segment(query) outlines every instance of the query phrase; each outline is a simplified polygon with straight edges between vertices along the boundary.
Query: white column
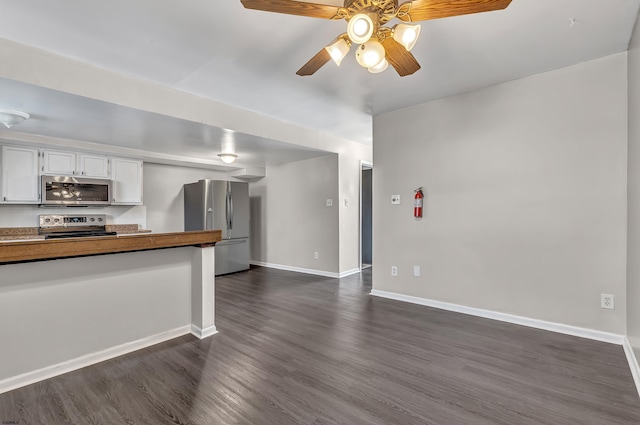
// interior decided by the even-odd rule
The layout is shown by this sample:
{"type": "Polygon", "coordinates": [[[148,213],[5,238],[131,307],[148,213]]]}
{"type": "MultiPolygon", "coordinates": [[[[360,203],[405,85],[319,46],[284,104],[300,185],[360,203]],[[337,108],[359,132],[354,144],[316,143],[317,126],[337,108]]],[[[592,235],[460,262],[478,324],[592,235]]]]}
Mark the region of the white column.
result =
{"type": "Polygon", "coordinates": [[[191,292],[191,333],[201,339],[208,337],[217,333],[215,325],[215,304],[214,300],[215,296],[215,249],[213,246],[204,248],[193,248],[192,263],[191,292]]]}

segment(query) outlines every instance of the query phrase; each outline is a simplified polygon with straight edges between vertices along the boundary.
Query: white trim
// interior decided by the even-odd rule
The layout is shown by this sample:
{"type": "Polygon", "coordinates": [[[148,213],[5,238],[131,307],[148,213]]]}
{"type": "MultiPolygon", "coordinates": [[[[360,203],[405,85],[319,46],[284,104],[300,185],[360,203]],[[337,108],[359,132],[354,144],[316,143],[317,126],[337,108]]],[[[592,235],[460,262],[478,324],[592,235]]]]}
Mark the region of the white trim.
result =
{"type": "Polygon", "coordinates": [[[254,261],[251,261],[250,264],[253,265],[271,268],[288,271],[310,274],[315,275],[332,278],[339,278],[341,277],[339,273],[323,271],[324,270],[309,269],[290,266],[277,264],[254,261]]]}
{"type": "Polygon", "coordinates": [[[202,329],[197,326],[193,324],[192,324],[190,329],[190,333],[200,339],[203,339],[209,337],[218,333],[218,332],[215,326],[210,326],[204,329],[202,329]]]}
{"type": "Polygon", "coordinates": [[[633,379],[635,383],[638,394],[640,395],[640,366],[634,352],[633,348],[630,343],[627,337],[625,337],[623,346],[631,372],[633,379]]]}
{"type": "Polygon", "coordinates": [[[191,327],[188,325],[130,342],[111,347],[97,352],[88,354],[56,364],[5,379],[0,381],[0,394],[47,379],[107,360],[163,342],[172,339],[191,333],[190,332],[191,327]]]}
{"type": "Polygon", "coordinates": [[[624,335],[617,334],[546,321],[519,316],[450,303],[383,291],[375,290],[371,290],[370,295],[407,302],[470,315],[536,328],[550,331],[619,345],[623,345],[625,339],[624,335]]]}
{"type": "Polygon", "coordinates": [[[341,278],[356,274],[358,274],[362,271],[358,268],[355,268],[353,269],[339,273],[338,277],[341,278]]]}

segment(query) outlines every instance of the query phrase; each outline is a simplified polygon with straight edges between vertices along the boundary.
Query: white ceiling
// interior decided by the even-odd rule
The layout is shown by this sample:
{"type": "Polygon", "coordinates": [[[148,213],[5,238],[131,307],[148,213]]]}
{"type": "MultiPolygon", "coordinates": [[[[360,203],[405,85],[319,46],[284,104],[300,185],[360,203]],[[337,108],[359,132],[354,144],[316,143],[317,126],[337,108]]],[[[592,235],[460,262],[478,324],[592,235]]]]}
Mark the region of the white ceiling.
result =
{"type": "MultiPolygon", "coordinates": [[[[371,143],[373,115],[625,51],[640,7],[640,0],[514,0],[506,10],[422,22],[422,33],[413,53],[423,68],[413,75],[401,78],[390,68],[382,74],[370,74],[349,55],[338,69],[331,61],[311,77],[295,76],[296,70],[346,28],[345,22],[278,14],[244,9],[239,0],[193,0],[171,1],[145,0],[0,0],[0,37],[143,79],[290,122],[364,143],[371,143]]],[[[187,134],[181,143],[206,147],[211,138],[195,134],[203,128],[189,131],[176,121],[168,120],[166,126],[176,126],[174,135],[187,134]]],[[[113,140],[103,135],[100,143],[113,143],[136,136],[134,124],[130,135],[114,134],[113,140]]],[[[62,136],[82,140],[82,131],[59,126],[56,132],[65,130],[62,136]]],[[[167,139],[147,148],[167,149],[176,139],[167,139]]],[[[114,131],[109,122],[103,122],[103,130],[114,131]]],[[[0,98],[0,106],[8,106],[6,99],[0,98]]],[[[324,0],[326,4],[340,4],[334,0],[324,0]]],[[[46,125],[36,130],[47,133],[46,125]]],[[[48,110],[38,110],[45,116],[48,110]]]]}

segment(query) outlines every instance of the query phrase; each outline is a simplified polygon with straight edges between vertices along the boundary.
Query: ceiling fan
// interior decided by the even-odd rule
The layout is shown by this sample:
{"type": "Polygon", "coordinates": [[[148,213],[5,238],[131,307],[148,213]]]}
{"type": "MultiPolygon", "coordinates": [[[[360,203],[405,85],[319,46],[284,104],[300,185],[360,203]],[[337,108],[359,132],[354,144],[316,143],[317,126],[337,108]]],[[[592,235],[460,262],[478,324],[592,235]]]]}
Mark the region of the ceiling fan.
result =
{"type": "Polygon", "coordinates": [[[415,44],[420,32],[420,25],[398,24],[391,27],[383,26],[395,17],[403,22],[412,22],[505,9],[513,0],[414,0],[398,4],[398,0],[344,0],[344,7],[291,0],[241,0],[244,8],[287,14],[334,20],[344,19],[348,22],[347,30],[319,52],[297,71],[297,75],[303,76],[312,75],[332,58],[338,66],[350,50],[352,43],[358,44],[356,52],[356,61],[373,73],[383,72],[390,63],[400,76],[410,75],[420,69],[420,65],[410,51],[415,44]]]}

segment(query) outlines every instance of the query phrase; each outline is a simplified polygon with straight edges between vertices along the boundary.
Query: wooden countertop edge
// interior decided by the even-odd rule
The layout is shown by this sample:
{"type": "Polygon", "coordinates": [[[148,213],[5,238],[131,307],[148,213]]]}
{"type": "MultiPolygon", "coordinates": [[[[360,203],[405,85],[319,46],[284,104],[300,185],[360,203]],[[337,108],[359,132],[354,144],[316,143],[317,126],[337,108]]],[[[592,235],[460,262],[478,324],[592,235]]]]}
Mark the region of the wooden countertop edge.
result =
{"type": "Polygon", "coordinates": [[[188,246],[205,247],[214,246],[216,242],[221,241],[221,230],[211,230],[207,231],[196,231],[169,233],[153,233],[130,235],[124,237],[114,236],[91,237],[48,240],[39,240],[15,242],[4,242],[0,244],[0,264],[39,260],[45,260],[90,255],[108,254],[188,246]]]}

